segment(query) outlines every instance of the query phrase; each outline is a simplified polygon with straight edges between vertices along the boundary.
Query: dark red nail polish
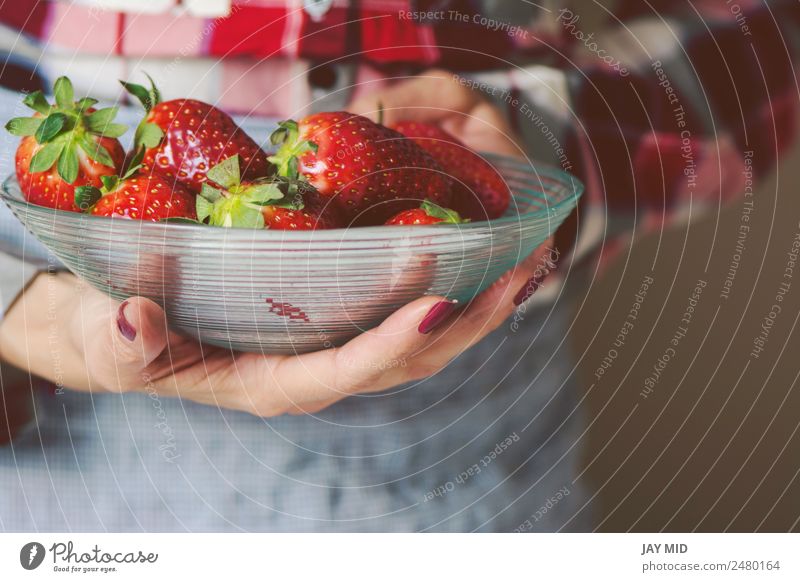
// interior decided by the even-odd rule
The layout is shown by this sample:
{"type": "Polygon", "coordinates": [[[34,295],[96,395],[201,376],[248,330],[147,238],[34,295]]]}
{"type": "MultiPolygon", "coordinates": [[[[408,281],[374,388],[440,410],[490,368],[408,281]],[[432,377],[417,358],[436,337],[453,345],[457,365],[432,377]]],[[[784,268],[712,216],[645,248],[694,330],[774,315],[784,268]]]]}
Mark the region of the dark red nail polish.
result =
{"type": "Polygon", "coordinates": [[[135,340],[137,333],[136,329],[130,323],[125,316],[124,311],[129,302],[125,300],[120,306],[118,310],[117,321],[117,326],[122,336],[131,342],[135,340]]]}
{"type": "Polygon", "coordinates": [[[514,305],[518,307],[532,296],[541,286],[547,274],[537,271],[520,290],[514,298],[514,305]]]}
{"type": "Polygon", "coordinates": [[[419,333],[424,334],[430,333],[444,321],[453,312],[457,305],[457,301],[441,301],[433,306],[426,315],[420,324],[418,329],[419,333]]]}

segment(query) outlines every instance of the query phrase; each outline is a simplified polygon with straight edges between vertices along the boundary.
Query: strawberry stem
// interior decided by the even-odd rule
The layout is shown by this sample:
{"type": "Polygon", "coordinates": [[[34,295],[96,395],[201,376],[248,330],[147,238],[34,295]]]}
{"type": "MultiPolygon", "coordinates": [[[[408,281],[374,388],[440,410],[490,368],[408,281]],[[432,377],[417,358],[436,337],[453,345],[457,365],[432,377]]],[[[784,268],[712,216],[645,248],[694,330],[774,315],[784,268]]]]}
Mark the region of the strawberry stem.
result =
{"type": "Polygon", "coordinates": [[[145,72],[144,74],[148,79],[150,83],[150,89],[141,85],[120,80],[119,81],[125,90],[139,100],[145,111],[145,115],[136,128],[134,139],[134,146],[137,151],[137,156],[140,150],[143,158],[144,150],[158,146],[163,138],[164,134],[160,127],[153,123],[147,121],[148,114],[155,106],[161,102],[161,95],[152,78],[145,72]]]}
{"type": "Polygon", "coordinates": [[[270,140],[273,145],[280,146],[277,152],[267,159],[276,166],[278,175],[292,179],[299,179],[298,160],[303,154],[310,151],[314,153],[318,152],[318,146],[315,142],[307,140],[300,140],[299,127],[296,121],[288,120],[279,123],[278,128],[270,135],[270,140]]]}
{"type": "Polygon", "coordinates": [[[426,199],[421,205],[420,208],[428,215],[435,218],[441,219],[443,223],[456,224],[460,224],[469,222],[469,219],[464,219],[456,211],[442,207],[426,199]]]}

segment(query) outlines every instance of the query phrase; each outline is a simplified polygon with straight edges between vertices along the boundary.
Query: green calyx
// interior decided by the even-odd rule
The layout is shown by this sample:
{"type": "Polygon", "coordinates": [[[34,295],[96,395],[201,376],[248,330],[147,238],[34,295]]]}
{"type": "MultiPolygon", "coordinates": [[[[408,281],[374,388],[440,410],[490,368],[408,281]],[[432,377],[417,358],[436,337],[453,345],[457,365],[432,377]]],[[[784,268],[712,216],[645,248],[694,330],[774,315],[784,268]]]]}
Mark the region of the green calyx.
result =
{"type": "Polygon", "coordinates": [[[113,192],[119,188],[120,184],[137,174],[141,166],[134,158],[130,166],[122,176],[114,175],[105,175],[100,177],[103,187],[99,188],[89,185],[80,186],[75,188],[74,197],[75,205],[83,212],[87,212],[104,196],[113,192]]]}
{"type": "MultiPolygon", "coordinates": [[[[127,92],[138,99],[147,114],[161,101],[161,95],[152,78],[146,73],[144,73],[150,83],[149,89],[141,85],[120,80],[119,82],[127,92]]],[[[137,151],[157,147],[163,138],[164,133],[160,127],[154,123],[147,122],[147,115],[145,115],[138,125],[134,137],[134,146],[137,151]]]]}
{"type": "Polygon", "coordinates": [[[91,159],[107,167],[116,168],[109,151],[98,142],[101,137],[118,138],[129,129],[126,125],[113,122],[119,109],[111,107],[88,112],[98,101],[88,96],[75,101],[73,85],[68,78],[62,76],[55,81],[53,90],[56,104],[50,104],[41,91],[34,91],[25,96],[23,103],[35,112],[35,116],[11,118],[5,126],[6,130],[18,137],[33,136],[41,146],[31,159],[29,170],[33,173],[48,171],[55,163],[59,175],[66,182],[71,184],[78,178],[80,149],[91,159]]]}
{"type": "Polygon", "coordinates": [[[120,84],[132,95],[138,99],[144,107],[145,111],[149,112],[154,106],[161,102],[161,95],[152,78],[146,73],[144,73],[150,83],[149,89],[141,85],[120,80],[120,84]]]}
{"type": "Polygon", "coordinates": [[[278,128],[271,134],[270,139],[273,146],[280,146],[276,153],[267,159],[277,167],[277,175],[294,180],[302,179],[298,170],[300,156],[309,151],[316,153],[319,147],[314,141],[299,140],[299,127],[296,121],[288,120],[279,123],[278,128]]]}
{"type": "Polygon", "coordinates": [[[208,181],[204,184],[196,199],[196,210],[199,221],[215,226],[241,228],[262,229],[266,226],[262,210],[266,206],[278,206],[298,209],[302,208],[302,199],[289,195],[294,191],[299,191],[297,186],[281,178],[269,178],[242,183],[239,156],[235,155],[221,162],[209,170],[207,174],[208,181]]]}
{"type": "Polygon", "coordinates": [[[426,199],[421,205],[420,208],[430,216],[436,218],[441,219],[441,224],[461,224],[470,222],[469,219],[463,219],[460,214],[453,210],[444,208],[426,199]]]}

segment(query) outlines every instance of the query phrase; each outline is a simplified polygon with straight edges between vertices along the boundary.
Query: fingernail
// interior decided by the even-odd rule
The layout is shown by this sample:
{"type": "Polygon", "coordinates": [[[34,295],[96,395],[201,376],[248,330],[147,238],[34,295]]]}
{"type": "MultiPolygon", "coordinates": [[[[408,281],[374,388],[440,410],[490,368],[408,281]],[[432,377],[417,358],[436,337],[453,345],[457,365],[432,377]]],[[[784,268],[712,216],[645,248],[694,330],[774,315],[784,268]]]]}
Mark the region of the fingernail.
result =
{"type": "Polygon", "coordinates": [[[514,299],[514,305],[518,307],[532,296],[541,286],[547,274],[540,271],[537,271],[527,282],[517,294],[514,299]]]}
{"type": "Polygon", "coordinates": [[[458,301],[446,301],[437,302],[428,312],[420,324],[418,330],[422,334],[429,334],[445,320],[453,312],[457,305],[458,301]]]}
{"type": "Polygon", "coordinates": [[[130,322],[126,319],[124,312],[125,309],[128,304],[128,301],[124,301],[118,309],[117,322],[117,326],[122,336],[131,342],[135,340],[137,334],[136,330],[130,322]]]}

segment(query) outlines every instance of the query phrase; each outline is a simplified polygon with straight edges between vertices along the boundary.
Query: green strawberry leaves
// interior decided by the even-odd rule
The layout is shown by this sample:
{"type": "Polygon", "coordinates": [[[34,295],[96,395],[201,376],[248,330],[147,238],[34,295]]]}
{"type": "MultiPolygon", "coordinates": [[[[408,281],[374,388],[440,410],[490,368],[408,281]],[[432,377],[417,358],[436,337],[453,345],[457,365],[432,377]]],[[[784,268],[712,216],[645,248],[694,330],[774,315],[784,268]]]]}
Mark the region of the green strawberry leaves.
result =
{"type": "Polygon", "coordinates": [[[101,132],[103,128],[107,126],[115,117],[118,111],[118,107],[116,106],[97,110],[88,115],[86,119],[88,127],[92,131],[101,132]]]}
{"type": "Polygon", "coordinates": [[[80,186],[75,188],[74,199],[76,206],[83,211],[86,211],[99,201],[102,196],[101,190],[93,186],[80,186]]]}
{"type": "Polygon", "coordinates": [[[260,209],[253,208],[242,201],[235,199],[233,207],[226,217],[226,220],[223,226],[230,227],[256,229],[263,229],[265,226],[265,219],[260,209]]]}
{"type": "Polygon", "coordinates": [[[453,210],[444,208],[426,199],[421,205],[420,208],[426,212],[429,216],[441,219],[442,223],[455,224],[460,224],[470,222],[461,217],[460,214],[453,210]]]}
{"type": "Polygon", "coordinates": [[[117,175],[105,175],[99,176],[103,186],[99,189],[93,186],[80,186],[75,189],[75,203],[81,210],[85,211],[95,204],[102,196],[110,193],[118,189],[122,183],[137,174],[141,165],[132,160],[130,165],[126,172],[121,176],[117,175]]]}
{"type": "Polygon", "coordinates": [[[54,84],[54,94],[56,101],[58,107],[62,109],[69,109],[74,107],[74,90],[71,82],[67,77],[63,76],[57,79],[54,84]]]}
{"type": "Polygon", "coordinates": [[[280,146],[289,143],[296,142],[299,134],[299,126],[297,122],[293,120],[279,121],[278,128],[271,134],[270,139],[272,145],[280,146]]]}
{"type": "Polygon", "coordinates": [[[76,145],[74,141],[68,141],[58,159],[57,171],[64,181],[71,184],[77,179],[79,168],[79,159],[76,145]]]}
{"type": "Polygon", "coordinates": [[[32,117],[28,118],[22,117],[13,118],[6,123],[5,128],[7,131],[13,135],[21,137],[34,135],[42,124],[44,120],[41,118],[36,118],[32,117]]]}
{"type": "Polygon", "coordinates": [[[108,167],[114,167],[114,162],[108,150],[97,141],[93,139],[87,134],[83,134],[76,139],[79,146],[86,154],[89,158],[99,163],[108,167]]]}
{"type": "Polygon", "coordinates": [[[132,95],[138,99],[146,111],[150,111],[155,104],[155,103],[151,96],[149,91],[143,86],[136,84],[130,83],[120,80],[121,85],[132,95]]]}
{"type": "Polygon", "coordinates": [[[199,195],[207,201],[211,203],[214,203],[223,198],[223,192],[217,188],[213,187],[207,183],[203,183],[201,187],[201,191],[199,195]]]}
{"type": "MultiPolygon", "coordinates": [[[[103,192],[108,193],[114,191],[118,186],[121,180],[119,176],[113,175],[106,175],[99,177],[103,185],[103,192]]],[[[125,179],[129,176],[126,174],[125,179]]]]}
{"type": "MultiPolygon", "coordinates": [[[[75,189],[75,204],[83,211],[85,211],[93,206],[101,197],[118,189],[122,183],[135,175],[140,170],[140,165],[133,162],[122,176],[116,175],[105,175],[99,176],[103,186],[99,189],[93,186],[80,186],[75,189]]],[[[62,163],[60,158],[59,163],[62,163]]],[[[75,157],[77,164],[77,157],[75,157]]]]}
{"type": "Polygon", "coordinates": [[[119,108],[115,106],[97,110],[86,116],[85,121],[88,131],[96,135],[113,138],[117,138],[123,135],[127,130],[127,126],[117,123],[113,123],[113,119],[116,117],[119,108]]]}
{"type": "Polygon", "coordinates": [[[284,198],[284,195],[277,184],[264,182],[266,183],[257,183],[244,189],[240,195],[249,203],[259,206],[273,205],[284,198]]]}
{"type": "Polygon", "coordinates": [[[277,129],[271,134],[270,139],[271,144],[280,147],[274,155],[267,159],[276,166],[278,175],[293,179],[304,179],[299,175],[298,160],[301,155],[310,151],[316,154],[318,150],[318,144],[312,141],[299,139],[299,124],[293,120],[287,120],[279,123],[277,129]]]}
{"type": "Polygon", "coordinates": [[[46,171],[50,169],[59,157],[65,145],[63,142],[53,142],[46,144],[35,153],[31,159],[29,168],[30,172],[34,173],[46,171]]]}
{"type": "Polygon", "coordinates": [[[81,99],[76,103],[76,110],[81,114],[98,103],[98,100],[90,97],[85,97],[81,99]]]}
{"type": "Polygon", "coordinates": [[[149,89],[141,85],[120,80],[120,83],[128,92],[139,100],[147,113],[157,104],[161,102],[161,95],[152,78],[146,73],[144,73],[150,82],[151,88],[149,89]]]}
{"type": "Polygon", "coordinates": [[[51,107],[41,90],[37,90],[26,95],[26,96],[23,100],[23,104],[32,109],[36,112],[45,115],[49,114],[51,107]]]}
{"type": "Polygon", "coordinates": [[[239,192],[221,191],[205,184],[197,198],[196,205],[196,211],[199,219],[215,226],[264,229],[265,225],[262,209],[265,206],[284,206],[293,202],[285,198],[278,183],[272,182],[258,182],[254,184],[237,187],[239,192]]]}
{"type": "Polygon", "coordinates": [[[38,143],[43,144],[53,140],[62,130],[67,122],[67,115],[57,112],[51,114],[44,119],[37,130],[34,135],[38,143]]]}
{"type": "Polygon", "coordinates": [[[99,137],[115,139],[127,132],[127,126],[114,122],[119,107],[110,107],[90,112],[91,108],[99,102],[95,98],[83,97],[76,102],[72,83],[66,76],[57,78],[52,89],[56,105],[51,105],[41,91],[34,91],[24,96],[23,103],[37,113],[34,117],[20,117],[9,120],[4,127],[13,135],[24,137],[32,136],[40,146],[30,160],[29,171],[35,173],[50,170],[57,161],[56,169],[60,177],[67,183],[74,183],[80,172],[80,149],[92,160],[108,167],[115,168],[115,163],[107,149],[100,144],[99,137]]]}
{"type": "Polygon", "coordinates": [[[196,198],[196,212],[199,220],[213,226],[263,229],[265,225],[262,209],[265,206],[292,203],[291,199],[285,198],[284,191],[281,187],[283,183],[278,179],[268,179],[242,184],[241,177],[239,156],[235,155],[220,162],[207,172],[208,183],[203,184],[201,191],[196,198]]]}
{"type": "Polygon", "coordinates": [[[196,197],[196,214],[200,222],[204,222],[212,216],[215,206],[214,202],[209,201],[203,194],[198,194],[196,197]]]}
{"type": "MultiPolygon", "coordinates": [[[[141,85],[120,80],[120,83],[126,91],[140,101],[146,113],[149,113],[157,104],[161,102],[161,95],[152,78],[146,73],[144,73],[150,83],[150,89],[141,85]]],[[[145,116],[136,128],[134,139],[134,147],[141,150],[157,147],[160,143],[164,136],[162,129],[156,124],[147,122],[145,116]]]]}
{"type": "Polygon", "coordinates": [[[196,212],[199,220],[213,226],[259,229],[263,229],[265,225],[264,217],[259,206],[250,203],[246,198],[240,195],[235,195],[221,198],[215,202],[211,202],[199,194],[196,200],[196,212]]]}
{"type": "Polygon", "coordinates": [[[137,146],[143,147],[148,149],[158,146],[163,138],[164,133],[160,127],[153,123],[140,123],[136,130],[134,142],[137,146]]]}
{"type": "Polygon", "coordinates": [[[239,156],[235,155],[224,160],[208,170],[207,175],[208,179],[224,188],[229,189],[234,188],[240,185],[241,179],[239,160],[239,156]]]}

